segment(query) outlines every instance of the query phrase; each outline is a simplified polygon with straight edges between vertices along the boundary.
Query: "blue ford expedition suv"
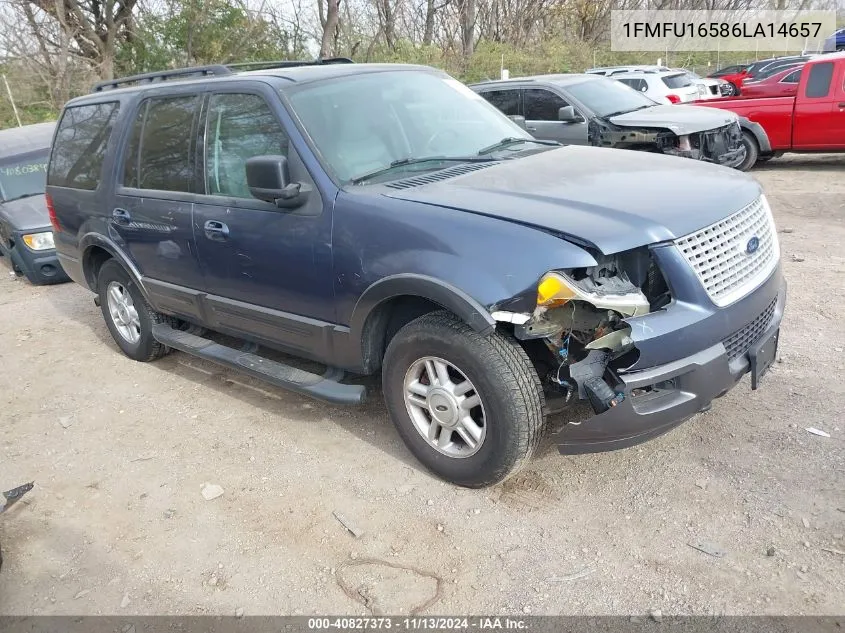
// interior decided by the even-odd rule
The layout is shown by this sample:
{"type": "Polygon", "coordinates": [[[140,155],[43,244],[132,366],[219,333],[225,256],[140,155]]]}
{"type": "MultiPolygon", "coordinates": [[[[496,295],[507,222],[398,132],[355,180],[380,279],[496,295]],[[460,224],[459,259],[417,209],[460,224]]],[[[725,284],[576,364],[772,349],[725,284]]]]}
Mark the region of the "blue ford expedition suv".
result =
{"type": "Polygon", "coordinates": [[[338,403],[361,403],[366,389],[353,376],[380,372],[388,413],[409,449],[431,472],[459,485],[478,487],[500,482],[531,457],[550,413],[581,399],[589,402],[596,415],[553,432],[561,452],[594,452],[629,446],[663,433],[707,407],[748,373],[754,389],[774,359],[785,298],[777,237],[769,204],[754,180],[734,170],[661,155],[572,146],[534,139],[473,91],[436,69],[415,66],[354,64],[337,59],[267,65],[259,69],[210,66],[133,77],[99,84],[91,94],[67,103],[58,125],[48,170],[48,192],[56,246],[62,265],[73,279],[93,291],[116,344],[132,359],[146,362],[178,349],[308,395],[338,403]],[[326,366],[320,374],[278,360],[278,350],[326,366]]]}

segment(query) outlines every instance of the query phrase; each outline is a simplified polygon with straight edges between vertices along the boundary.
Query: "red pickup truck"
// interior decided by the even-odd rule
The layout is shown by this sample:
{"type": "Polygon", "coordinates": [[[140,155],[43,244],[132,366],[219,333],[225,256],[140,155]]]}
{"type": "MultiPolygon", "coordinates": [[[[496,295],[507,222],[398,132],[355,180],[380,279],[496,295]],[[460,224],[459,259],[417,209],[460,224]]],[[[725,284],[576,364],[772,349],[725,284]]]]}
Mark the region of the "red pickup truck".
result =
{"type": "Polygon", "coordinates": [[[785,152],[845,152],[845,53],[834,53],[813,58],[802,69],[796,97],[736,97],[695,102],[696,106],[712,107],[731,111],[751,122],[743,125],[743,141],[746,146],[748,168],[759,160],[765,160],[785,152]]]}

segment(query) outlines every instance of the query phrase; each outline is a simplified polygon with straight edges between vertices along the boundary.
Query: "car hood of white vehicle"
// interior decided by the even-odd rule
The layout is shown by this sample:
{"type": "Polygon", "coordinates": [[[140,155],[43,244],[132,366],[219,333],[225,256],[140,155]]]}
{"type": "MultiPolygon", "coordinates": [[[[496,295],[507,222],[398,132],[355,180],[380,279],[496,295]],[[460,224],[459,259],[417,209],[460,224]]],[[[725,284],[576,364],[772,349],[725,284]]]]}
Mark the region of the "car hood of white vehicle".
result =
{"type": "Polygon", "coordinates": [[[656,106],[624,114],[617,115],[609,118],[613,124],[625,127],[643,127],[668,129],[678,135],[682,135],[710,130],[728,125],[737,120],[737,116],[733,113],[725,111],[689,105],[656,105],[656,106]]]}

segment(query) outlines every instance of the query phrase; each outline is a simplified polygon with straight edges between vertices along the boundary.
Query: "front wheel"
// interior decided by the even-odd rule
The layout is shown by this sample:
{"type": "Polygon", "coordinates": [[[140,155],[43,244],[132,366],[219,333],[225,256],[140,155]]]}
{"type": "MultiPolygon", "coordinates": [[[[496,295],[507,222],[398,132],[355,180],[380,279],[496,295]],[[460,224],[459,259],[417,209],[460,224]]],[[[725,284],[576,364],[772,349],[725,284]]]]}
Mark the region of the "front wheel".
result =
{"type": "Polygon", "coordinates": [[[544,422],[542,390],[537,373],[525,352],[514,339],[498,332],[483,337],[449,312],[434,312],[416,319],[398,331],[388,346],[383,363],[383,389],[389,414],[400,435],[413,454],[436,475],[458,485],[476,488],[498,483],[514,473],[530,458],[540,438],[544,422]]]}
{"type": "Polygon", "coordinates": [[[759,155],[759,148],[756,140],[751,133],[746,130],[742,130],[742,143],[746,151],[745,159],[737,167],[738,170],[743,171],[748,171],[757,163],[759,155]]]}

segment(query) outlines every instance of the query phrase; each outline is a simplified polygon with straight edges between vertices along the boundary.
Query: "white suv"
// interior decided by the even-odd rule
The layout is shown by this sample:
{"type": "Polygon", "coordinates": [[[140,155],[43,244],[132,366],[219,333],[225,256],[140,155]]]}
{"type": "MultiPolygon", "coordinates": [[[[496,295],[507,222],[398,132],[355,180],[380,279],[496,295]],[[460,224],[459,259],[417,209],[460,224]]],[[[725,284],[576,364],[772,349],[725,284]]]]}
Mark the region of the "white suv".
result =
{"type": "Polygon", "coordinates": [[[695,101],[700,98],[698,86],[693,83],[685,72],[670,71],[654,72],[635,72],[612,74],[610,78],[619,81],[659,102],[667,103],[685,103],[695,101]]]}

